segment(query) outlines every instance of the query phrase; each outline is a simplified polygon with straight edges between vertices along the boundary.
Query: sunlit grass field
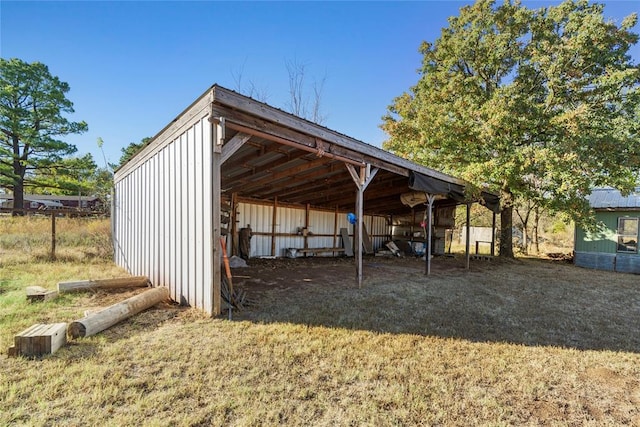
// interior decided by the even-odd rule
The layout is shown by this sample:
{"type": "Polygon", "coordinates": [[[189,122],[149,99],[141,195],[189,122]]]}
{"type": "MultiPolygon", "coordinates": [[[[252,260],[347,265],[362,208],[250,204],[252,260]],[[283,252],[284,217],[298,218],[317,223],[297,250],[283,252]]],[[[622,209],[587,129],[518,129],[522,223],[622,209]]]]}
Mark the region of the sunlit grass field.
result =
{"type": "Polygon", "coordinates": [[[5,356],[15,334],[34,323],[73,321],[85,312],[127,298],[132,292],[85,292],[41,303],[27,303],[23,288],[34,284],[53,289],[58,281],[126,275],[110,261],[108,220],[59,220],[58,261],[47,259],[50,220],[0,218],[0,373],[0,425],[174,425],[178,426],[211,425],[361,425],[380,426],[403,425],[640,425],[640,288],[638,276],[583,270],[567,264],[525,259],[509,262],[473,263],[470,273],[458,268],[455,259],[435,260],[434,275],[425,279],[421,261],[367,259],[363,289],[354,286],[351,261],[289,260],[282,263],[256,263],[236,274],[249,277],[239,281],[256,304],[235,314],[233,321],[209,318],[198,311],[163,303],[95,336],[71,341],[54,355],[36,359],[5,356]]]}

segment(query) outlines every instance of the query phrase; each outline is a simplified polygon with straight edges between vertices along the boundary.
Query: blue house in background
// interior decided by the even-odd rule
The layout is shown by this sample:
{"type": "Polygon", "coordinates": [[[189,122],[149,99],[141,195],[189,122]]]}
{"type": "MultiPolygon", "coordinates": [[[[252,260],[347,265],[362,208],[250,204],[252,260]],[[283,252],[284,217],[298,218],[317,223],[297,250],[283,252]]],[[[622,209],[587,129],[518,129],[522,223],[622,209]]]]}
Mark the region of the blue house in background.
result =
{"type": "Polygon", "coordinates": [[[638,250],[640,211],[640,186],[635,191],[627,196],[623,196],[618,190],[611,188],[598,188],[593,190],[589,197],[590,207],[594,209],[597,221],[603,226],[596,232],[590,232],[576,226],[574,249],[574,262],[577,266],[596,269],[640,274],[640,255],[638,250]]]}

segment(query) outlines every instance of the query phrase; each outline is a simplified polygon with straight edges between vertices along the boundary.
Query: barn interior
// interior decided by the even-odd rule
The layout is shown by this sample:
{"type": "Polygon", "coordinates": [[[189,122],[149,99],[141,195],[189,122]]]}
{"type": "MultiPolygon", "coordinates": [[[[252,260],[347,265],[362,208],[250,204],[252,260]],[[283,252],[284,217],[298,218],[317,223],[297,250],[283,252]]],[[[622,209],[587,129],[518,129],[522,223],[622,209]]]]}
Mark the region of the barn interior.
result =
{"type": "Polygon", "coordinates": [[[212,114],[222,136],[221,163],[221,193],[226,206],[230,206],[229,237],[230,255],[240,255],[240,230],[250,225],[238,211],[239,206],[251,204],[271,207],[269,224],[261,229],[252,228],[252,236],[269,240],[270,245],[255,245],[263,249],[245,255],[261,257],[304,256],[328,256],[343,255],[346,245],[354,245],[358,226],[348,227],[343,221],[349,213],[363,217],[364,225],[363,250],[367,253],[387,251],[386,242],[395,241],[404,253],[425,254],[429,239],[431,254],[444,254],[454,221],[455,207],[462,203],[480,202],[491,208],[497,207],[497,197],[485,191],[475,200],[468,200],[464,193],[466,183],[459,179],[413,163],[372,146],[220,87],[214,87],[216,101],[212,108],[212,114]],[[310,211],[325,212],[328,216],[335,215],[333,227],[316,232],[310,211]],[[286,219],[278,218],[278,208],[304,209],[304,220],[298,223],[283,224],[286,219]],[[346,225],[351,242],[345,243],[341,230],[346,225]],[[293,242],[287,237],[303,237],[293,242]],[[428,218],[431,200],[432,220],[428,218]],[[431,223],[431,230],[427,230],[424,223],[431,223]],[[360,190],[362,199],[360,208],[358,199],[360,190]]]}

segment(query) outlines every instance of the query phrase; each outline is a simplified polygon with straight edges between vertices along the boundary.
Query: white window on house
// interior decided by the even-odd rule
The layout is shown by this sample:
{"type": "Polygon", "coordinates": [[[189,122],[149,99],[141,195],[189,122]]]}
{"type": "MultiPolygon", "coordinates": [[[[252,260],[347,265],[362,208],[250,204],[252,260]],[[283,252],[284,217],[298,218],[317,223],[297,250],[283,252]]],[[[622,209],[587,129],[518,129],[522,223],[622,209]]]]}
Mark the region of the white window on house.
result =
{"type": "Polygon", "coordinates": [[[616,251],[626,253],[638,253],[638,223],[639,219],[637,218],[620,217],[618,220],[618,247],[616,251]]]}

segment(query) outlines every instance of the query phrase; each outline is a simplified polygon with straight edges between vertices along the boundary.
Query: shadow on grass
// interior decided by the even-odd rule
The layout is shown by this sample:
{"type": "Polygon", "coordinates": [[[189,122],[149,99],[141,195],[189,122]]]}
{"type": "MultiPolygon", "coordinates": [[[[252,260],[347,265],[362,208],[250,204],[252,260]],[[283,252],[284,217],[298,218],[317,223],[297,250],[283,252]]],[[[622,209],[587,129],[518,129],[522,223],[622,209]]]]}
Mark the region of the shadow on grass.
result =
{"type": "Polygon", "coordinates": [[[360,290],[355,286],[353,261],[307,260],[290,260],[273,263],[253,262],[251,268],[234,270],[235,285],[245,289],[255,305],[241,311],[234,311],[234,319],[258,322],[282,322],[398,334],[412,334],[464,339],[477,342],[500,342],[536,346],[554,346],[586,350],[602,350],[640,352],[640,288],[638,276],[582,269],[562,262],[524,259],[507,262],[495,261],[473,261],[470,271],[465,270],[461,259],[435,258],[431,277],[424,276],[424,262],[412,259],[387,259],[371,258],[365,262],[365,284],[360,290]]]}

